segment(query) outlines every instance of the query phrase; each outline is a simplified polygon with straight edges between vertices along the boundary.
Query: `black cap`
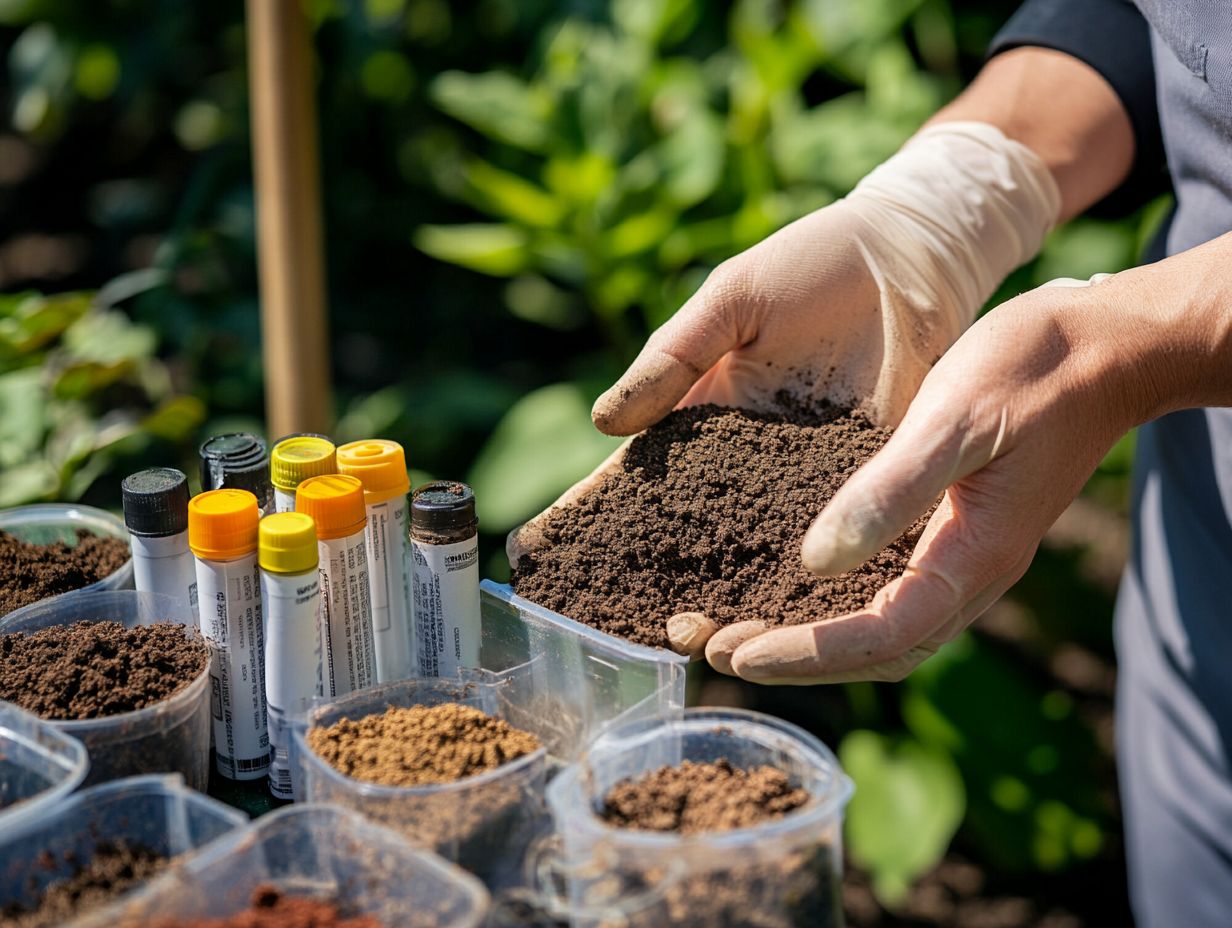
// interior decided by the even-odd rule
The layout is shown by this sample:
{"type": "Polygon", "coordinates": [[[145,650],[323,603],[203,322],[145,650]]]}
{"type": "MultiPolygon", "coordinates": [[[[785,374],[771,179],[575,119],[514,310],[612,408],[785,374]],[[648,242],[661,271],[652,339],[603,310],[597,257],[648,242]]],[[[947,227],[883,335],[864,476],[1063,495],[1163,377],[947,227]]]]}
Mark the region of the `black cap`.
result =
{"type": "Polygon", "coordinates": [[[174,468],[150,468],[130,475],[122,481],[122,500],[125,522],[130,534],[146,537],[166,537],[187,531],[189,494],[187,479],[184,473],[174,468]]]}
{"type": "Polygon", "coordinates": [[[454,481],[435,481],[417,488],[411,496],[411,530],[419,529],[434,532],[443,532],[474,527],[478,523],[473,490],[466,484],[454,481]]]}
{"type": "Polygon", "coordinates": [[[262,439],[249,433],[231,433],[213,437],[204,442],[200,448],[202,489],[206,491],[226,487],[248,490],[256,495],[260,506],[266,509],[272,496],[272,485],[270,481],[269,459],[265,443],[262,439]]]}

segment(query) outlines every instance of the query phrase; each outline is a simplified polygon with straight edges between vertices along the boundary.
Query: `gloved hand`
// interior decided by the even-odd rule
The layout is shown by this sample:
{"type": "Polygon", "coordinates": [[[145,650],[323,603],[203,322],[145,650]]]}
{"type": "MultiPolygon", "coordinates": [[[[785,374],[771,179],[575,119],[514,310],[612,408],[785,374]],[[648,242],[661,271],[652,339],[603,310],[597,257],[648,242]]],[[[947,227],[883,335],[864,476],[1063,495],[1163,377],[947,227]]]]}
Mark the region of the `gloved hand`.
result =
{"type": "MultiPolygon", "coordinates": [[[[827,399],[860,407],[876,424],[897,425],[929,368],[960,335],[1005,274],[1034,255],[1059,214],[1060,196],[1046,166],[1033,152],[984,123],[943,123],[918,133],[899,153],[867,176],[847,198],[798,220],[717,268],[693,297],[653,335],[624,376],[596,402],[592,416],[601,432],[628,436],[649,427],[677,406],[711,402],[763,411],[781,406],[784,393],[794,401],[827,399]]],[[[541,516],[511,533],[506,547],[512,564],[542,543],[541,516]]],[[[620,464],[622,448],[548,510],[568,505],[620,464]]]]}

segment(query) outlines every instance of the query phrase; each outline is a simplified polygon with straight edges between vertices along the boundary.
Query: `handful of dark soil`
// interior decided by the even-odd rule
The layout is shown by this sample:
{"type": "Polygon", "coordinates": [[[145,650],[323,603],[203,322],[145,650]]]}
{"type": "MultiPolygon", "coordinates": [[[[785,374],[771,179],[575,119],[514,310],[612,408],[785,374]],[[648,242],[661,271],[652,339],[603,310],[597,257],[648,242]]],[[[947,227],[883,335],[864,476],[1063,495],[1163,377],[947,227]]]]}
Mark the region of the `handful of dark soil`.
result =
{"type": "Polygon", "coordinates": [[[330,726],[310,729],[307,737],[311,749],[339,772],[358,779],[388,786],[410,787],[455,782],[498,767],[539,750],[539,738],[477,709],[454,702],[433,706],[391,707],[384,712],[354,720],[344,719],[330,726]]]}
{"type": "Polygon", "coordinates": [[[18,632],[0,635],[0,697],[49,720],[93,719],[143,709],[168,698],[200,676],[210,659],[204,641],[186,636],[184,625],[163,623],[127,628],[119,622],[81,622],[52,626],[30,633],[18,632]]]}
{"type": "MultiPolygon", "coordinates": [[[[47,885],[34,905],[28,906],[10,902],[0,910],[0,924],[7,928],[48,928],[64,924],[73,918],[103,904],[154,876],[168,865],[169,859],[146,847],[120,840],[100,842],[89,861],[64,860],[72,869],[68,876],[47,885]]],[[[52,858],[45,862],[48,870],[55,870],[59,863],[52,858]]]]}
{"type": "Polygon", "coordinates": [[[806,623],[854,612],[869,604],[878,590],[902,573],[923,527],[923,520],[860,567],[832,579],[816,577],[803,566],[798,549],[808,526],[848,477],[880,449],[891,433],[848,411],[824,404],[816,410],[766,414],[709,405],[677,410],[631,442],[620,469],[575,505],[547,517],[543,529],[546,546],[522,556],[511,580],[517,594],[573,619],[642,644],[667,648],[666,619],[681,612],[703,612],[720,626],[755,618],[772,625],[806,623]]]}
{"type": "Polygon", "coordinates": [[[76,529],[77,543],[73,545],[57,542],[43,545],[26,542],[7,532],[0,530],[0,615],[48,597],[84,587],[104,579],[125,564],[130,556],[129,545],[121,538],[98,536],[83,529],[76,529]]]}
{"type": "Polygon", "coordinates": [[[636,779],[628,779],[616,784],[604,797],[602,818],[616,827],[690,835],[751,827],[765,821],[777,819],[807,804],[810,797],[806,790],[792,787],[787,773],[768,765],[747,769],[735,768],[726,758],[710,763],[683,762],[677,766],[665,766],[636,779]]]}
{"type": "MultiPolygon", "coordinates": [[[[369,915],[346,916],[338,903],[326,898],[286,895],[273,886],[261,885],[254,891],[250,908],[233,916],[156,920],[150,928],[383,928],[380,921],[369,915]]],[[[412,922],[407,928],[425,928],[436,923],[432,921],[412,922]]]]}

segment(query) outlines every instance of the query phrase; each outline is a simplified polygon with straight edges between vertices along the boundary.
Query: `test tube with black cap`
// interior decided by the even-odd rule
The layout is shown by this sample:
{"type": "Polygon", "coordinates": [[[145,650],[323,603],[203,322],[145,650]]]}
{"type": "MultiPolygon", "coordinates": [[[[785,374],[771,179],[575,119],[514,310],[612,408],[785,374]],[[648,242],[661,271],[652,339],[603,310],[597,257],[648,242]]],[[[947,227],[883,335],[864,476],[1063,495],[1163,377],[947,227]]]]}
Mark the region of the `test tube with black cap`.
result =
{"type": "Polygon", "coordinates": [[[261,515],[274,511],[274,497],[270,474],[270,462],[265,442],[259,437],[250,433],[230,433],[212,437],[202,444],[200,450],[202,491],[225,488],[245,489],[257,497],[261,515]]]}
{"type": "Polygon", "coordinates": [[[197,594],[195,564],[188,543],[188,516],[189,490],[186,475],[175,468],[157,467],[140,471],[125,478],[121,484],[124,519],[130,535],[133,558],[135,587],[138,591],[160,593],[173,596],[197,614],[197,594]]]}
{"type": "Polygon", "coordinates": [[[481,634],[476,503],[472,488],[457,481],[436,481],[417,488],[411,498],[410,540],[412,567],[411,577],[417,654],[422,676],[454,677],[459,669],[479,667],[481,634]]]}

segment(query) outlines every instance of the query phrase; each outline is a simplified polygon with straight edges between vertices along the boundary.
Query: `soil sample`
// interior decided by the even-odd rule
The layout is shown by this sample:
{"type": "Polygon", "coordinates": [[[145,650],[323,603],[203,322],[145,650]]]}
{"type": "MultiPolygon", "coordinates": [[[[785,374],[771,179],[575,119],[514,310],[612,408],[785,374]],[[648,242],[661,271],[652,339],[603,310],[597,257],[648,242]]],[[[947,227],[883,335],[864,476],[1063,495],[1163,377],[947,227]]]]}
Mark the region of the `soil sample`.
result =
{"type": "Polygon", "coordinates": [[[80,621],[37,630],[0,635],[0,697],[49,720],[93,719],[146,708],[169,698],[200,675],[209,660],[204,642],[187,636],[183,625],[163,623],[127,628],[120,623],[80,621]]]}
{"type": "Polygon", "coordinates": [[[628,924],[632,928],[835,928],[842,925],[838,878],[830,835],[819,835],[788,846],[780,835],[739,851],[702,850],[706,836],[771,823],[807,806],[812,798],[808,791],[795,786],[787,773],[769,764],[744,770],[721,758],[713,762],[686,761],[619,782],[605,794],[597,814],[613,827],[681,836],[679,851],[620,861],[609,878],[619,880],[619,898],[655,897],[656,886],[665,878],[670,880],[662,897],[643,910],[629,913],[628,924]],[[687,871],[676,880],[668,876],[663,865],[669,860],[682,862],[687,871]]]}
{"type": "Polygon", "coordinates": [[[413,843],[431,848],[476,875],[493,889],[520,874],[520,862],[544,819],[543,805],[533,797],[542,796],[545,774],[544,762],[528,762],[506,776],[491,776],[500,768],[539,751],[539,738],[475,708],[455,702],[431,706],[389,707],[385,712],[308,730],[307,739],[311,750],[336,770],[355,780],[403,789],[374,791],[314,774],[308,790],[310,801],[338,803],[404,835],[413,843]],[[472,786],[466,781],[488,774],[472,786]]]}
{"type": "Polygon", "coordinates": [[[702,612],[719,625],[757,618],[771,625],[808,623],[863,609],[881,587],[902,573],[924,524],[923,520],[860,567],[834,578],[821,578],[809,572],[800,560],[800,543],[811,522],[849,476],[879,450],[891,434],[849,411],[825,403],[813,410],[785,407],[785,413],[761,414],[707,404],[675,411],[631,442],[618,470],[574,505],[548,515],[542,526],[543,546],[521,558],[511,580],[517,594],[568,617],[641,644],[667,648],[666,620],[679,612],[702,612]]]}
{"type": "MultiPolygon", "coordinates": [[[[249,909],[227,917],[206,917],[182,919],[155,919],[149,928],[386,928],[378,919],[369,915],[347,915],[337,901],[326,898],[284,894],[271,885],[261,885],[254,892],[249,909]]],[[[428,928],[437,924],[436,920],[414,920],[404,923],[409,928],[428,928]]]]}
{"type": "Polygon", "coordinates": [[[131,558],[128,544],[124,539],[95,535],[83,529],[76,529],[76,545],[59,542],[48,544],[28,543],[7,532],[0,530],[0,615],[45,598],[84,587],[104,579],[125,564],[131,558]]]}
{"type": "MultiPolygon", "coordinates": [[[[30,906],[10,902],[0,910],[0,924],[5,928],[46,928],[61,925],[150,879],[168,865],[169,859],[146,847],[119,839],[99,843],[88,861],[78,861],[71,854],[62,862],[71,868],[70,874],[47,885],[30,906]]],[[[60,862],[49,858],[45,864],[47,871],[58,869],[60,862]]]]}

